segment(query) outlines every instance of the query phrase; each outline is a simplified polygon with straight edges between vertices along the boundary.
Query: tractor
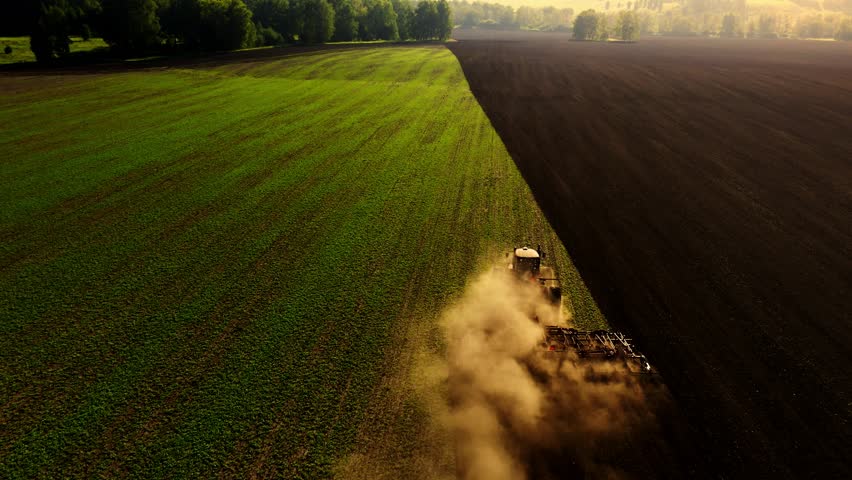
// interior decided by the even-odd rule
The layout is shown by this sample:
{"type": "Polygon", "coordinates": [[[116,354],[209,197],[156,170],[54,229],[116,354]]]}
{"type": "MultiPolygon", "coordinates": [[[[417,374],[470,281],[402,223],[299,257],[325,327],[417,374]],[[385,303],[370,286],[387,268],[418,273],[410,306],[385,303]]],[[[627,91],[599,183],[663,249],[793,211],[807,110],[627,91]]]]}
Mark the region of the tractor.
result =
{"type": "MultiPolygon", "coordinates": [[[[622,333],[602,330],[592,331],[585,331],[553,325],[546,325],[544,337],[541,343],[542,350],[550,354],[570,352],[582,360],[619,360],[625,363],[630,372],[642,375],[653,375],[657,373],[643,354],[638,351],[631,338],[622,333]]],[[[511,252],[512,262],[509,267],[519,280],[534,282],[540,286],[543,295],[548,302],[561,310],[562,300],[562,293],[559,280],[553,267],[541,264],[546,256],[539,244],[536,249],[527,246],[517,247],[511,252]]],[[[533,316],[537,323],[540,318],[533,316]]]]}
{"type": "Polygon", "coordinates": [[[509,267],[520,279],[533,282],[538,283],[542,290],[542,292],[549,302],[555,306],[561,306],[562,295],[561,290],[561,286],[553,268],[549,266],[542,266],[542,261],[546,256],[540,245],[535,249],[526,246],[514,248],[512,256],[512,262],[509,267]]]}

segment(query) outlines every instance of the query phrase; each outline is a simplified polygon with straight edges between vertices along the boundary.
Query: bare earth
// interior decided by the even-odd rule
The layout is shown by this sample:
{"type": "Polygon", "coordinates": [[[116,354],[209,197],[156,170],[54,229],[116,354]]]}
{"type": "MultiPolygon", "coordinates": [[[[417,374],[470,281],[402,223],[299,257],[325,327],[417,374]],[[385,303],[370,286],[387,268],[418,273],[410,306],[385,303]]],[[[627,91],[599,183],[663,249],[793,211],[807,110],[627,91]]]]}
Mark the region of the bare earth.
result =
{"type": "Polygon", "coordinates": [[[638,44],[579,43],[558,34],[459,31],[450,47],[459,59],[472,88],[611,323],[632,333],[663,375],[674,396],[688,441],[664,438],[652,457],[668,463],[660,472],[701,472],[721,478],[852,478],[852,120],[852,43],[699,39],[644,39],[638,44]]]}

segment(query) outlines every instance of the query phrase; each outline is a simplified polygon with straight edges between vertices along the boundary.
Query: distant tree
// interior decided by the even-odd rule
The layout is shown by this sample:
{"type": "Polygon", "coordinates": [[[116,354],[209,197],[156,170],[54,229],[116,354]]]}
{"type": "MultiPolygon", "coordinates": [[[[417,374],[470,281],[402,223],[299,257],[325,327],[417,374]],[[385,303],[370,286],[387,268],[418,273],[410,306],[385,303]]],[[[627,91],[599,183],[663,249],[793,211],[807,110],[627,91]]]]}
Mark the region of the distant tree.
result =
{"type": "Polygon", "coordinates": [[[612,16],[602,13],[598,14],[598,19],[596,27],[596,36],[593,38],[599,41],[607,41],[611,35],[611,31],[610,30],[612,25],[610,21],[612,16]]]}
{"type": "Polygon", "coordinates": [[[358,27],[357,14],[355,6],[351,0],[334,0],[331,2],[334,12],[334,32],[332,36],[332,40],[337,41],[352,41],[358,39],[358,27]]]}
{"type": "Polygon", "coordinates": [[[173,0],[169,3],[161,6],[159,17],[160,17],[161,32],[166,38],[167,44],[174,46],[178,43],[182,44],[185,49],[201,49],[201,6],[198,0],[173,0]]]}
{"type": "Polygon", "coordinates": [[[465,12],[465,14],[461,23],[462,27],[468,28],[476,26],[480,20],[476,12],[472,11],[465,12]]]}
{"type": "Polygon", "coordinates": [[[260,13],[262,20],[255,23],[251,9],[243,0],[156,0],[160,4],[159,13],[161,33],[166,45],[172,47],[180,46],[185,49],[196,50],[227,50],[267,44],[277,44],[284,40],[280,30],[287,26],[287,12],[280,12],[281,2],[250,2],[260,13]]]}
{"type": "Polygon", "coordinates": [[[18,16],[17,20],[30,32],[30,47],[39,62],[49,61],[68,54],[70,50],[70,35],[80,29],[82,23],[100,12],[100,4],[94,0],[28,0],[11,11],[18,16]]]}
{"type": "Polygon", "coordinates": [[[482,3],[478,1],[470,3],[466,0],[447,0],[451,11],[450,17],[455,23],[467,27],[477,25],[484,28],[515,29],[521,24],[533,26],[539,24],[539,20],[523,16],[525,12],[540,15],[542,9],[529,7],[519,7],[517,17],[514,10],[511,6],[494,3],[482,3]]]}
{"type": "Polygon", "coordinates": [[[437,5],[437,24],[436,28],[437,34],[437,38],[444,41],[450,38],[453,28],[453,23],[451,10],[447,0],[438,0],[437,5]]]}
{"type": "Polygon", "coordinates": [[[657,20],[656,15],[649,12],[644,11],[638,13],[640,25],[640,34],[650,34],[657,33],[658,30],[656,22],[657,20]]]}
{"type": "Polygon", "coordinates": [[[543,23],[543,15],[541,10],[526,6],[522,6],[517,9],[516,19],[519,24],[525,26],[535,26],[543,23]]]}
{"type": "Polygon", "coordinates": [[[397,17],[390,0],[369,0],[366,6],[366,14],[362,21],[364,29],[364,35],[363,40],[397,40],[399,36],[397,21],[397,17]]]}
{"type": "Polygon", "coordinates": [[[732,37],[736,36],[737,28],[737,17],[730,13],[723,17],[723,19],[720,34],[721,37],[732,37]]]}
{"type": "Polygon", "coordinates": [[[635,41],[639,39],[640,34],[639,19],[636,13],[630,10],[626,10],[619,13],[616,25],[616,32],[620,39],[627,41],[635,41]]]}
{"type": "Polygon", "coordinates": [[[696,31],[693,21],[689,17],[685,16],[676,16],[672,21],[670,33],[676,35],[680,35],[685,36],[694,35],[696,31]]]}
{"type": "Polygon", "coordinates": [[[787,38],[791,35],[792,31],[792,19],[790,15],[782,14],[776,15],[776,34],[781,37],[787,38]]]}
{"type": "Polygon", "coordinates": [[[74,20],[71,13],[65,7],[64,2],[46,2],[41,5],[37,21],[30,38],[30,47],[39,62],[49,61],[70,53],[70,43],[71,25],[74,20]]]}
{"type": "Polygon", "coordinates": [[[599,15],[592,9],[580,12],[575,19],[573,29],[573,35],[576,40],[593,40],[597,38],[599,15]]]}
{"type": "Polygon", "coordinates": [[[301,10],[300,14],[301,18],[299,34],[300,39],[306,43],[322,43],[331,40],[334,32],[334,11],[331,5],[325,0],[304,0],[301,5],[301,10]]]}
{"type": "Polygon", "coordinates": [[[626,9],[629,10],[633,9],[632,8],[632,1],[628,1],[626,5],[626,9]]]}
{"type": "Polygon", "coordinates": [[[208,50],[229,50],[255,45],[256,33],[251,12],[242,0],[198,0],[200,7],[199,41],[201,47],[208,50]]]}
{"type": "MultiPolygon", "coordinates": [[[[498,24],[502,26],[511,26],[516,24],[515,19],[514,12],[511,6],[501,6],[495,4],[495,12],[493,16],[495,17],[498,24]]],[[[452,28],[452,12],[450,9],[450,25],[452,28]]]]}
{"type": "Polygon", "coordinates": [[[290,6],[288,0],[248,0],[245,2],[252,14],[252,20],[263,27],[270,27],[283,36],[287,34],[289,29],[289,16],[290,6]]]}
{"type": "Polygon", "coordinates": [[[777,37],[777,22],[775,16],[769,15],[760,15],[758,23],[758,32],[761,37],[766,38],[773,38],[777,37]]]}
{"type": "Polygon", "coordinates": [[[267,27],[258,22],[255,25],[256,37],[255,46],[272,46],[284,43],[284,37],[276,30],[271,27],[267,27]]]}
{"type": "Polygon", "coordinates": [[[392,5],[397,15],[397,22],[399,37],[401,39],[408,39],[413,38],[414,7],[409,0],[392,0],[392,5]]]}
{"type": "Polygon", "coordinates": [[[835,39],[845,41],[852,41],[852,17],[845,17],[838,27],[838,29],[835,35],[835,39]]]}
{"type": "Polygon", "coordinates": [[[87,41],[91,39],[92,34],[90,26],[87,24],[83,24],[80,29],[80,33],[81,37],[84,41],[87,41]]]}
{"type": "Polygon", "coordinates": [[[437,2],[427,0],[419,2],[415,10],[414,27],[414,39],[421,40],[433,39],[438,37],[438,15],[437,2]]]}
{"type": "Polygon", "coordinates": [[[161,28],[158,15],[159,5],[153,0],[102,0],[103,11],[98,29],[106,42],[114,49],[126,52],[137,52],[146,50],[159,44],[161,28]]]}
{"type": "Polygon", "coordinates": [[[830,26],[826,21],[824,16],[819,14],[814,15],[803,16],[798,19],[797,30],[798,36],[804,38],[825,38],[833,36],[830,26]]]}

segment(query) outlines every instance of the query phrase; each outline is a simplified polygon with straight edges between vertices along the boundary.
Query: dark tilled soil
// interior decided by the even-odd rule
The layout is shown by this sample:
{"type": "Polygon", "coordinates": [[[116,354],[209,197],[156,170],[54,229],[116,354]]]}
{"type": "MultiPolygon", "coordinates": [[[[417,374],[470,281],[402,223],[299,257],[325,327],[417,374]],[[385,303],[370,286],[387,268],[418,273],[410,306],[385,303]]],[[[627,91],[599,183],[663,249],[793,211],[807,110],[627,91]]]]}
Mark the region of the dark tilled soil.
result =
{"type": "Polygon", "coordinates": [[[664,476],[702,472],[716,478],[852,478],[852,171],[852,43],[702,39],[644,39],[638,44],[580,43],[557,34],[456,31],[457,43],[450,44],[474,91],[612,324],[629,331],[662,373],[676,401],[680,425],[668,425],[661,441],[644,445],[664,476]]]}

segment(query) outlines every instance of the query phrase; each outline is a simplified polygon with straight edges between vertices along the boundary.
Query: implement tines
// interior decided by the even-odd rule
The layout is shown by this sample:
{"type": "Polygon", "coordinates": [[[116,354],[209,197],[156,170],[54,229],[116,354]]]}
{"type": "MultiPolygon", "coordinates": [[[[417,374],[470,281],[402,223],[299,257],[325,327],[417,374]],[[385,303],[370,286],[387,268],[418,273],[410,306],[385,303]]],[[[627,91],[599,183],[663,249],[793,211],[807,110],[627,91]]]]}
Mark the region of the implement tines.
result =
{"type": "Polygon", "coordinates": [[[632,339],[620,332],[612,332],[603,330],[589,331],[582,331],[571,328],[548,326],[545,329],[545,340],[542,344],[548,352],[561,352],[574,351],[581,358],[623,359],[634,373],[653,373],[651,368],[645,356],[638,351],[633,344],[632,339]]]}

